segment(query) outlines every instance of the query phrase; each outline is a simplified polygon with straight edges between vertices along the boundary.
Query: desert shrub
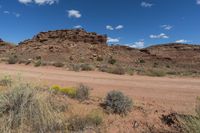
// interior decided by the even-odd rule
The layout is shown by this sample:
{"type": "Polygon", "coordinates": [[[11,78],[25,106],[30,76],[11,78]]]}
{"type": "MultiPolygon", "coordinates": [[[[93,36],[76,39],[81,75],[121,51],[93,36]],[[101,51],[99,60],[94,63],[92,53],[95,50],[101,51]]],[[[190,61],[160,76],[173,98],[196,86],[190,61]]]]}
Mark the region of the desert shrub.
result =
{"type": "Polygon", "coordinates": [[[158,77],[162,77],[166,76],[166,73],[164,71],[158,70],[149,70],[147,73],[148,76],[158,77]]]}
{"type": "Polygon", "coordinates": [[[103,72],[109,72],[110,71],[110,67],[109,67],[106,65],[101,65],[99,68],[100,71],[103,72]]]}
{"type": "Polygon", "coordinates": [[[2,133],[17,132],[24,133],[31,132],[35,133],[52,132],[56,132],[64,130],[65,127],[64,122],[58,110],[54,106],[54,102],[52,102],[51,98],[53,98],[50,94],[50,93],[45,92],[38,88],[26,83],[19,83],[15,85],[14,85],[5,93],[1,93],[0,96],[0,132],[2,133]]]}
{"type": "Polygon", "coordinates": [[[99,62],[103,61],[103,58],[99,56],[97,57],[97,61],[99,61],[99,62]]]}
{"type": "Polygon", "coordinates": [[[51,90],[57,92],[61,90],[61,87],[57,85],[53,85],[50,89],[51,90]]]}
{"type": "Polygon", "coordinates": [[[77,92],[76,88],[70,87],[66,87],[68,88],[62,88],[61,87],[60,92],[67,95],[72,98],[75,98],[77,93],[77,92]]]}
{"type": "Polygon", "coordinates": [[[103,120],[103,117],[101,112],[97,110],[93,110],[93,111],[89,113],[86,117],[87,120],[90,125],[97,126],[101,124],[102,124],[103,120]]]}
{"type": "Polygon", "coordinates": [[[197,97],[196,104],[196,112],[200,119],[200,97],[197,97]]]}
{"type": "Polygon", "coordinates": [[[63,67],[64,65],[64,64],[60,62],[55,62],[57,63],[53,63],[53,66],[58,67],[63,67]]]}
{"type": "Polygon", "coordinates": [[[83,130],[87,127],[87,123],[85,118],[78,116],[73,116],[69,118],[68,123],[67,129],[70,131],[75,131],[73,132],[78,131],[85,131],[83,130]]]}
{"type": "Polygon", "coordinates": [[[12,82],[12,80],[11,76],[4,76],[0,81],[0,85],[3,86],[11,86],[12,82]]]}
{"type": "Polygon", "coordinates": [[[109,73],[121,75],[125,74],[125,71],[123,67],[119,66],[114,66],[116,67],[111,68],[109,72],[109,73]]]}
{"type": "Polygon", "coordinates": [[[76,95],[76,99],[80,100],[78,101],[83,101],[88,99],[89,97],[89,92],[90,88],[89,87],[82,84],[79,84],[81,85],[77,88],[76,95]]]}
{"type": "Polygon", "coordinates": [[[110,57],[108,61],[108,63],[114,65],[116,62],[115,58],[114,60],[113,57],[110,57]]]}
{"type": "Polygon", "coordinates": [[[72,70],[77,72],[80,71],[81,68],[79,64],[73,64],[72,66],[72,70]]]}
{"type": "Polygon", "coordinates": [[[140,58],[139,63],[144,64],[145,62],[145,60],[141,59],[140,58]]]}
{"type": "Polygon", "coordinates": [[[10,56],[9,56],[7,61],[9,65],[10,64],[16,64],[18,61],[18,59],[16,55],[12,55],[10,56]]]}
{"type": "Polygon", "coordinates": [[[106,110],[107,111],[110,113],[122,114],[123,115],[128,113],[131,109],[133,104],[131,99],[124,95],[122,92],[118,91],[112,91],[108,93],[103,104],[103,106],[106,110]]]}
{"type": "Polygon", "coordinates": [[[37,67],[41,66],[42,62],[41,60],[37,60],[35,61],[34,62],[34,66],[37,67]]]}
{"type": "Polygon", "coordinates": [[[57,85],[55,85],[51,87],[50,90],[56,93],[61,93],[67,95],[72,98],[75,98],[76,96],[77,91],[76,88],[71,87],[67,87],[63,88],[57,85]]]}
{"type": "Polygon", "coordinates": [[[99,113],[93,112],[91,113],[86,116],[78,116],[78,115],[70,117],[68,121],[68,125],[67,127],[69,131],[76,132],[84,131],[86,128],[90,128],[92,127],[94,128],[100,125],[101,124],[102,124],[103,120],[102,116],[99,113]]]}
{"type": "Polygon", "coordinates": [[[93,69],[93,67],[89,64],[81,64],[80,66],[82,71],[92,71],[93,69]]]}

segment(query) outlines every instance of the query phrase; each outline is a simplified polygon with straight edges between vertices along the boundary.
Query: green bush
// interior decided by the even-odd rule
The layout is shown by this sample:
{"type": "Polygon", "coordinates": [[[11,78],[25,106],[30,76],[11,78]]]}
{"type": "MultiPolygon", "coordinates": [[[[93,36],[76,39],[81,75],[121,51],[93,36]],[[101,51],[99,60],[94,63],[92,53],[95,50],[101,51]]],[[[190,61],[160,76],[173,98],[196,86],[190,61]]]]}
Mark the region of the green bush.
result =
{"type": "Polygon", "coordinates": [[[108,111],[110,113],[122,114],[123,115],[128,113],[131,109],[133,105],[133,104],[132,100],[123,94],[122,92],[118,91],[112,91],[108,93],[103,104],[103,105],[107,112],[108,111]]]}
{"type": "Polygon", "coordinates": [[[11,76],[4,76],[0,81],[0,85],[3,86],[11,86],[12,82],[12,80],[11,76]]]}
{"type": "Polygon", "coordinates": [[[11,55],[10,57],[9,55],[8,61],[7,59],[8,64],[16,64],[18,61],[18,59],[16,55],[11,55]]]}
{"type": "Polygon", "coordinates": [[[76,95],[76,99],[80,100],[78,101],[83,101],[88,99],[89,97],[89,90],[90,88],[82,84],[77,88],[76,95]]]}

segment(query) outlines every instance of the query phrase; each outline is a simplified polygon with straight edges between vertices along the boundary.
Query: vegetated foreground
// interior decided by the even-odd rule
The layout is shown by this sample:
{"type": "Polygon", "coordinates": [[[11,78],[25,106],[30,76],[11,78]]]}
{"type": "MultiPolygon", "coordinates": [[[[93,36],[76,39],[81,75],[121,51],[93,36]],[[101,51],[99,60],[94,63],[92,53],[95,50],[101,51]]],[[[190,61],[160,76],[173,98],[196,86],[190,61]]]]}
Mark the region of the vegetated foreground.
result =
{"type": "Polygon", "coordinates": [[[8,74],[13,76],[20,75],[25,79],[29,81],[36,81],[41,82],[48,85],[53,85],[57,84],[63,86],[75,86],[80,83],[83,83],[93,88],[92,94],[93,96],[102,97],[108,92],[112,90],[119,90],[123,92],[130,97],[139,102],[157,108],[161,108],[165,110],[172,110],[181,113],[187,113],[192,114],[194,113],[195,103],[196,98],[200,93],[200,83],[199,78],[190,78],[172,77],[174,78],[166,77],[159,77],[137,76],[138,75],[132,76],[124,75],[122,76],[99,72],[92,71],[90,72],[79,72],[67,71],[61,68],[47,67],[48,66],[36,68],[32,66],[18,65],[14,65],[0,64],[0,75],[8,74]]]}
{"type": "Polygon", "coordinates": [[[36,133],[53,132],[58,133],[62,132],[105,133],[105,132],[112,133],[130,132],[143,133],[155,133],[159,132],[166,133],[200,133],[200,97],[195,97],[199,94],[199,84],[198,79],[185,79],[155,78],[136,76],[119,76],[96,72],[91,72],[87,73],[83,72],[78,73],[49,68],[38,68],[16,65],[13,66],[0,64],[0,72],[1,76],[0,83],[0,133],[25,133],[29,132],[36,133]],[[188,92],[183,88],[188,87],[188,92]],[[177,90],[182,89],[177,95],[177,90]],[[10,74],[4,76],[3,73],[10,74]],[[184,96],[186,101],[182,100],[184,96]],[[16,73],[20,73],[15,77],[16,73]],[[172,109],[168,109],[171,105],[172,109]],[[183,108],[183,106],[191,109],[183,108]],[[80,81],[84,84],[79,84],[80,81]],[[176,99],[172,97],[177,97],[177,102],[176,99]],[[170,95],[166,92],[170,92],[170,95]]]}

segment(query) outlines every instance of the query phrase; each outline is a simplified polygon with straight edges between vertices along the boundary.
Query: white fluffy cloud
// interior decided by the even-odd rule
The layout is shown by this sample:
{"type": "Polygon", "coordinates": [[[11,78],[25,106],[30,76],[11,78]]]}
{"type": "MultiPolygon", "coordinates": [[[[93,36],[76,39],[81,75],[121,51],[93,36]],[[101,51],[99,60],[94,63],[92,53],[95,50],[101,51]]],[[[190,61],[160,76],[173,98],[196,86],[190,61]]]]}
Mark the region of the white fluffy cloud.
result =
{"type": "Polygon", "coordinates": [[[75,10],[71,9],[73,10],[68,10],[68,17],[71,18],[80,18],[82,16],[80,12],[81,11],[75,10]]]}
{"type": "Polygon", "coordinates": [[[107,43],[118,43],[120,41],[119,38],[114,38],[108,37],[107,43]]]}
{"type": "Polygon", "coordinates": [[[25,4],[32,3],[32,0],[18,0],[19,2],[25,4]]]}
{"type": "Polygon", "coordinates": [[[128,46],[135,48],[144,48],[145,42],[144,44],[144,40],[141,40],[136,42],[133,44],[128,46]]]}
{"type": "Polygon", "coordinates": [[[113,29],[118,30],[123,29],[125,27],[123,25],[119,25],[114,28],[113,26],[109,25],[107,25],[106,28],[108,30],[115,30],[113,29]]]}
{"type": "Polygon", "coordinates": [[[83,27],[81,25],[77,25],[73,27],[76,29],[79,29],[83,27]]]}
{"type": "Polygon", "coordinates": [[[190,42],[190,41],[182,39],[181,40],[177,40],[176,43],[186,43],[190,42]]]}
{"type": "Polygon", "coordinates": [[[200,0],[197,0],[197,4],[200,5],[200,0]]]}
{"type": "Polygon", "coordinates": [[[154,35],[150,35],[150,38],[155,39],[168,39],[170,37],[168,36],[164,33],[160,33],[162,34],[154,35]]]}
{"type": "Polygon", "coordinates": [[[114,29],[111,25],[107,25],[106,28],[108,30],[114,30],[114,29]]]}
{"type": "Polygon", "coordinates": [[[154,5],[152,3],[148,3],[143,1],[141,4],[141,6],[146,8],[151,7],[154,5]]]}
{"type": "Polygon", "coordinates": [[[4,14],[10,14],[10,12],[8,11],[3,11],[4,14]]]}
{"type": "Polygon", "coordinates": [[[163,25],[160,27],[166,30],[171,30],[173,27],[174,26],[168,25],[163,25]]]}
{"type": "Polygon", "coordinates": [[[26,4],[33,3],[34,1],[35,4],[44,5],[46,4],[51,5],[55,3],[59,2],[59,0],[17,0],[21,3],[26,4]]]}
{"type": "Polygon", "coordinates": [[[114,28],[117,30],[119,30],[124,28],[124,26],[123,25],[119,25],[114,28]]]}

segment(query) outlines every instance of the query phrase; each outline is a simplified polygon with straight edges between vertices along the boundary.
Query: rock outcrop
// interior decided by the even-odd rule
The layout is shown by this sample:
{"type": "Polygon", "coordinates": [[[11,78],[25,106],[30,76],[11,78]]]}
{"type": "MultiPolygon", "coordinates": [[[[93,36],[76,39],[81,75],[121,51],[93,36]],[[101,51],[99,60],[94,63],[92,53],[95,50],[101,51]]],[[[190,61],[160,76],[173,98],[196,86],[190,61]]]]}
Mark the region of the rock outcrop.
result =
{"type": "Polygon", "coordinates": [[[44,43],[52,41],[52,43],[61,43],[65,41],[69,41],[77,43],[78,42],[94,44],[103,44],[105,45],[107,41],[107,36],[105,35],[98,35],[97,33],[93,32],[87,32],[83,29],[75,29],[71,30],[58,30],[54,31],[42,32],[32,38],[32,39],[24,41],[24,42],[19,43],[19,45],[27,44],[35,42],[40,43],[44,43]]]}

